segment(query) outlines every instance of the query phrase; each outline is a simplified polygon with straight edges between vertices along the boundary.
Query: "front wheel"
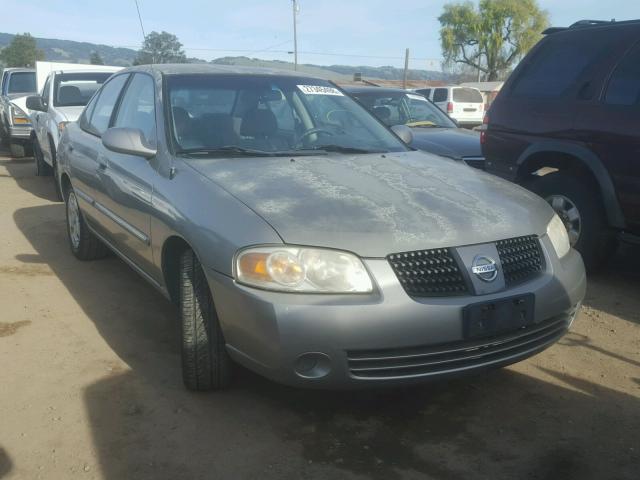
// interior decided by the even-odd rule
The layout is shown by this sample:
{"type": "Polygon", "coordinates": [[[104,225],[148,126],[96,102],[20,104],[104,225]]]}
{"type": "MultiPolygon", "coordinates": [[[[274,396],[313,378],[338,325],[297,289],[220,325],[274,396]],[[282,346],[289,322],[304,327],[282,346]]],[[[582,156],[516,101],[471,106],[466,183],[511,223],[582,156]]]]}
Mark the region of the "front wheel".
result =
{"type": "Polygon", "coordinates": [[[36,176],[51,176],[51,167],[44,161],[44,157],[42,151],[36,138],[33,141],[34,158],[35,168],[35,172],[36,176]]]}
{"type": "Polygon", "coordinates": [[[57,156],[55,146],[52,140],[50,138],[50,147],[52,163],[53,167],[52,166],[54,184],[56,197],[57,201],[62,201],[63,197],[60,184],[59,173],[57,161],[57,156]]]}
{"type": "Polygon", "coordinates": [[[75,192],[70,188],[66,196],[66,209],[67,229],[70,247],[72,252],[77,259],[84,261],[93,260],[105,257],[108,253],[108,249],[89,229],[81,212],[75,192]]]}
{"type": "Polygon", "coordinates": [[[563,222],[567,230],[571,246],[580,252],[588,270],[597,270],[614,253],[617,245],[615,231],[609,227],[603,204],[599,196],[593,192],[596,188],[589,179],[562,171],[534,178],[524,186],[543,198],[548,202],[563,222]]]}
{"type": "Polygon", "coordinates": [[[232,376],[232,364],[225,347],[225,342],[207,280],[200,263],[192,250],[185,250],[180,257],[179,285],[180,289],[180,309],[182,328],[182,358],[183,380],[186,387],[191,390],[200,391],[207,391],[225,388],[230,384],[232,376]]]}

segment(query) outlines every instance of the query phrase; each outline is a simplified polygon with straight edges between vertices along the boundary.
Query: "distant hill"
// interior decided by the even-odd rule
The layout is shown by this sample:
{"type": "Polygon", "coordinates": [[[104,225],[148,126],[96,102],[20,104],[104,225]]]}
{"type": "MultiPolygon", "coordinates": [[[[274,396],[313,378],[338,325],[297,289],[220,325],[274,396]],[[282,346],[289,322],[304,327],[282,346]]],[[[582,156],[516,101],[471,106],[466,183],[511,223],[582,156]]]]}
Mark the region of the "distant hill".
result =
{"type": "MultiPolygon", "coordinates": [[[[84,42],[36,37],[37,47],[45,52],[45,60],[73,63],[89,63],[89,59],[92,52],[97,51],[107,65],[128,66],[132,64],[137,54],[136,50],[128,48],[122,48],[84,42]]],[[[361,73],[365,79],[402,80],[403,70],[389,66],[378,67],[341,65],[323,66],[308,64],[299,65],[299,71],[337,81],[348,81],[352,79],[354,73],[361,73]]],[[[215,59],[210,62],[214,64],[262,67],[285,69],[293,69],[293,63],[275,60],[265,60],[240,56],[236,57],[224,57],[215,59]]],[[[409,70],[409,79],[416,80],[446,81],[451,77],[443,72],[423,70],[409,70]]],[[[13,40],[14,34],[0,33],[0,50],[13,40]]],[[[203,59],[189,58],[190,63],[206,63],[203,59]]]]}

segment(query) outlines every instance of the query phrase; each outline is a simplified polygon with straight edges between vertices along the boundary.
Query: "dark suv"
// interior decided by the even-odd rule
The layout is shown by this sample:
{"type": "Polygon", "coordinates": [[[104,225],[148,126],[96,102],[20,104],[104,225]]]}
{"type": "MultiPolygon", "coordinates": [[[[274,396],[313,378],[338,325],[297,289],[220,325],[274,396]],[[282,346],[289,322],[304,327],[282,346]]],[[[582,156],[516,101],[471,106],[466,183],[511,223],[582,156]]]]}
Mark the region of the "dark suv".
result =
{"type": "Polygon", "coordinates": [[[568,28],[551,28],[545,31],[545,36],[523,60],[505,84],[486,117],[481,140],[488,171],[521,184],[547,199],[565,223],[572,245],[581,252],[588,269],[600,266],[614,250],[618,239],[640,242],[640,20],[617,22],[587,21],[579,21],[568,28]]]}

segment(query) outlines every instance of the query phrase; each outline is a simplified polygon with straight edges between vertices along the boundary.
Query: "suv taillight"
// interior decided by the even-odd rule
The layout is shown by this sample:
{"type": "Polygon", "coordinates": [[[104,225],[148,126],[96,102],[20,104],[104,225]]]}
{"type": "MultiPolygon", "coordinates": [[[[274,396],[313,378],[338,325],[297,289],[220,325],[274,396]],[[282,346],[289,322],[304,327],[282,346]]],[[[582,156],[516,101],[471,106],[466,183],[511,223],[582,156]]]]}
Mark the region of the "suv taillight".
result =
{"type": "Polygon", "coordinates": [[[447,105],[447,113],[451,114],[452,112],[453,114],[453,104],[452,102],[448,102],[447,105]]]}
{"type": "Polygon", "coordinates": [[[486,112],[483,118],[482,126],[480,128],[480,144],[484,144],[486,140],[486,131],[488,127],[489,121],[489,116],[486,112]]]}

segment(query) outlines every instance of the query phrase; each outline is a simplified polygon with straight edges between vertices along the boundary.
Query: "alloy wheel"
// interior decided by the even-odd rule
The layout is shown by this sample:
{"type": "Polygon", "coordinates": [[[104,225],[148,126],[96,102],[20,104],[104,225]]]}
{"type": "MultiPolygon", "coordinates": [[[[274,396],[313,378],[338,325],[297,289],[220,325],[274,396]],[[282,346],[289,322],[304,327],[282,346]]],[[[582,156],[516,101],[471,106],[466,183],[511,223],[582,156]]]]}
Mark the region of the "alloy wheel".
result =
{"type": "Polygon", "coordinates": [[[546,200],[551,206],[560,218],[565,226],[568,234],[571,246],[575,246],[580,237],[582,226],[582,221],[580,213],[575,203],[563,195],[558,194],[554,194],[547,197],[546,200]]]}

